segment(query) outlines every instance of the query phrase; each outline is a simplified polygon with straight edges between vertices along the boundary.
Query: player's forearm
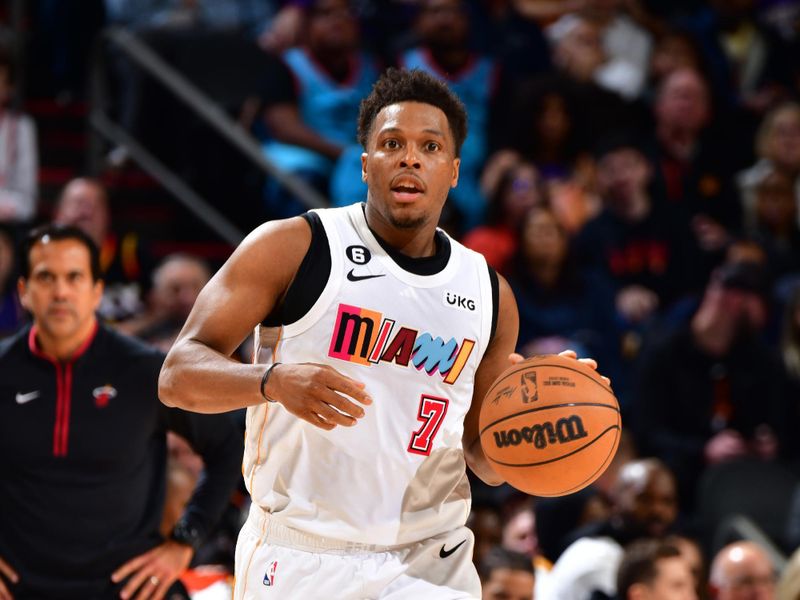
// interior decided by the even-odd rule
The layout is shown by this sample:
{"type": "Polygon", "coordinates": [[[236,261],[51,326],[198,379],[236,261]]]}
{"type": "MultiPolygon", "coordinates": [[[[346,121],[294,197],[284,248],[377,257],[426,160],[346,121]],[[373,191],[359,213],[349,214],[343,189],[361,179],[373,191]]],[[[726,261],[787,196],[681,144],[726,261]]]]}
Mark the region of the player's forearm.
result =
{"type": "Polygon", "coordinates": [[[266,366],[260,365],[243,364],[210,348],[203,344],[191,339],[184,339],[177,342],[169,352],[162,368],[159,378],[159,397],[164,404],[195,412],[206,413],[219,413],[255,405],[265,401],[260,392],[260,382],[266,366]]]}

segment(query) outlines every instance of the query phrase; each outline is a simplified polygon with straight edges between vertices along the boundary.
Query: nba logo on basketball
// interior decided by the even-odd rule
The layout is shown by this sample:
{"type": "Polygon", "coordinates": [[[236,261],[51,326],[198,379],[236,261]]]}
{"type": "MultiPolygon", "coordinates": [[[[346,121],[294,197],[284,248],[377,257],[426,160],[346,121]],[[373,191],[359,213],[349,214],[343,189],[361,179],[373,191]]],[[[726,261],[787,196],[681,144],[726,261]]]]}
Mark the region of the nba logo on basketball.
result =
{"type": "Polygon", "coordinates": [[[265,573],[263,580],[263,585],[268,586],[273,586],[274,584],[275,573],[277,568],[277,561],[273,561],[269,566],[265,573]]]}
{"type": "Polygon", "coordinates": [[[521,379],[521,385],[522,403],[529,403],[538,401],[538,390],[536,372],[534,371],[523,372],[521,379]]]}

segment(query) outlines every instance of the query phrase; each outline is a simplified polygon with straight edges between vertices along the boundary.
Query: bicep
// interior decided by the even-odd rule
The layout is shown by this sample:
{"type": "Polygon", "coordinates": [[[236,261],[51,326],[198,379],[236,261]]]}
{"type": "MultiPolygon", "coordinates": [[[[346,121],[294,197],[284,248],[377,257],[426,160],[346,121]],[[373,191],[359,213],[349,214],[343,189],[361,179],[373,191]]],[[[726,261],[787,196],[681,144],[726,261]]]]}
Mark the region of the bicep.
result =
{"type": "Polygon", "coordinates": [[[291,282],[309,246],[311,237],[310,228],[303,218],[265,224],[248,236],[200,293],[177,342],[189,340],[197,341],[227,356],[233,353],[250,332],[269,314],[280,300],[291,282]]]}
{"type": "Polygon", "coordinates": [[[472,443],[478,436],[478,424],[481,406],[487,393],[500,374],[510,366],[509,355],[513,353],[516,346],[519,327],[519,319],[515,299],[510,287],[504,278],[498,275],[499,283],[499,302],[497,326],[495,334],[483,357],[476,373],[472,404],[465,420],[464,440],[468,443],[472,443]]]}

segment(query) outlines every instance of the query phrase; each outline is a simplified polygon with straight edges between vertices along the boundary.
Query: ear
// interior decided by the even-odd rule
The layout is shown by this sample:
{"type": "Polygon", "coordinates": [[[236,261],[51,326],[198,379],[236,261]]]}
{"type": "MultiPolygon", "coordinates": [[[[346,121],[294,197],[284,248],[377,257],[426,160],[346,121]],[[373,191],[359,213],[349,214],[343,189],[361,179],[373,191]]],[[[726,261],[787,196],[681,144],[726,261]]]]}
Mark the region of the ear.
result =
{"type": "Polygon", "coordinates": [[[368,154],[365,152],[361,154],[361,163],[362,167],[361,176],[362,181],[366,183],[367,181],[367,170],[368,154]]]}
{"type": "Polygon", "coordinates": [[[457,187],[458,182],[460,166],[460,158],[453,158],[453,170],[450,187],[453,188],[457,187]]]}
{"type": "Polygon", "coordinates": [[[19,277],[17,283],[17,290],[21,304],[26,310],[30,311],[27,289],[27,280],[22,277],[19,277]]]}

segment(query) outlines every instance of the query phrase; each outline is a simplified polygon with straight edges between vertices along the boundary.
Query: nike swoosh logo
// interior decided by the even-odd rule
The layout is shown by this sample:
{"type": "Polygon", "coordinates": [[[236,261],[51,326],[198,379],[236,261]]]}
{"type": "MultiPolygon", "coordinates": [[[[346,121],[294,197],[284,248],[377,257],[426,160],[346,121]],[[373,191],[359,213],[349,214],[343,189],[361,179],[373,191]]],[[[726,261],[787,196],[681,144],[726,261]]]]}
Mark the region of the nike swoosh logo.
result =
{"type": "Polygon", "coordinates": [[[464,544],[467,540],[465,539],[455,546],[448,550],[445,549],[445,545],[442,546],[439,552],[440,558],[446,558],[453,554],[460,546],[464,544]]]}
{"type": "Polygon", "coordinates": [[[347,274],[347,280],[354,282],[385,276],[385,273],[381,274],[359,275],[354,275],[354,269],[351,269],[347,274]]]}
{"type": "Polygon", "coordinates": [[[24,393],[16,393],[15,399],[18,404],[23,404],[33,400],[39,397],[40,393],[39,391],[33,391],[28,393],[22,394],[24,393]]]}

